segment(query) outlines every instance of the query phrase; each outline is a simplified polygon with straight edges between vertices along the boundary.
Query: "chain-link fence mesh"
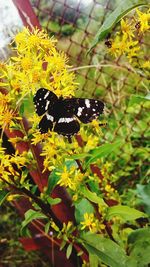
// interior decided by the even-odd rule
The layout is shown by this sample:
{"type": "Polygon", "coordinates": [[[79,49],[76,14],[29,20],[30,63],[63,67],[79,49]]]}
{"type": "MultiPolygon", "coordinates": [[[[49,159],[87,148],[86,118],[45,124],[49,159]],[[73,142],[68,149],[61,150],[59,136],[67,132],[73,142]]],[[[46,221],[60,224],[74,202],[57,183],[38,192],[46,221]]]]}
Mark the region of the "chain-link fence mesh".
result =
{"type": "MultiPolygon", "coordinates": [[[[76,68],[77,81],[79,84],[79,89],[76,93],[76,96],[91,97],[102,99],[106,103],[108,116],[106,116],[107,124],[102,131],[103,133],[101,138],[103,142],[112,142],[120,139],[125,141],[121,149],[116,151],[115,155],[110,153],[110,156],[106,160],[111,162],[110,170],[112,171],[112,178],[119,181],[118,185],[132,181],[132,183],[137,183],[138,179],[145,179],[148,174],[148,139],[149,135],[148,130],[149,126],[148,109],[148,104],[144,97],[148,92],[148,79],[142,71],[135,71],[126,58],[119,58],[115,59],[109,55],[107,48],[103,42],[97,45],[95,49],[89,55],[87,52],[91,42],[103,22],[111,11],[118,5],[119,1],[101,0],[75,0],[31,0],[30,3],[42,27],[47,30],[50,35],[54,35],[58,41],[57,47],[65,52],[69,59],[69,64],[76,68]]],[[[144,55],[147,59],[149,46],[148,41],[142,39],[144,50],[144,55]]]]}

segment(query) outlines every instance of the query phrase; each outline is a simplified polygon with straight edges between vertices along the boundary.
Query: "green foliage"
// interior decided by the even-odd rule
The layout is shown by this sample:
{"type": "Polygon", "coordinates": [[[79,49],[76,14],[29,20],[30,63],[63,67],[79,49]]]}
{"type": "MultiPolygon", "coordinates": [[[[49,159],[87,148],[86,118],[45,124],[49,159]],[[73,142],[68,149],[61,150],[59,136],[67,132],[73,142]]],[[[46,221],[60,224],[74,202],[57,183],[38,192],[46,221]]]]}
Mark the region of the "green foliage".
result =
{"type": "Polygon", "coordinates": [[[71,242],[67,248],[66,255],[66,256],[68,260],[72,252],[73,244],[72,246],[71,242]]]}
{"type": "Polygon", "coordinates": [[[87,199],[84,198],[77,203],[75,203],[75,214],[76,222],[79,223],[82,221],[84,221],[84,215],[85,213],[89,213],[89,214],[94,212],[94,209],[92,205],[87,199]]]}
{"type": "Polygon", "coordinates": [[[5,190],[0,190],[0,205],[2,205],[2,204],[10,193],[9,191],[5,190]]]}
{"type": "Polygon", "coordinates": [[[109,207],[107,210],[107,214],[106,216],[108,220],[109,220],[115,216],[119,217],[124,221],[130,221],[138,219],[136,218],[147,217],[145,213],[142,212],[135,209],[131,208],[127,206],[117,205],[118,206],[109,207]]]}
{"type": "Polygon", "coordinates": [[[114,151],[118,149],[121,145],[122,147],[122,141],[120,140],[118,141],[114,142],[116,143],[111,143],[110,145],[110,143],[102,145],[99,147],[94,148],[96,149],[91,150],[90,157],[87,161],[86,163],[86,167],[87,167],[91,164],[96,162],[96,160],[101,158],[104,157],[108,156],[110,154],[114,151]]]}
{"type": "Polygon", "coordinates": [[[128,240],[129,251],[130,257],[131,257],[136,260],[136,266],[139,267],[144,267],[149,265],[150,261],[150,229],[148,228],[144,228],[146,229],[139,229],[134,231],[129,235],[128,240]]]}
{"type": "Polygon", "coordinates": [[[103,198],[98,196],[95,192],[91,192],[89,189],[84,186],[81,186],[81,192],[84,196],[85,197],[90,201],[94,203],[104,207],[105,205],[107,208],[107,204],[104,202],[103,198]]]}
{"type": "Polygon", "coordinates": [[[137,192],[139,200],[139,205],[140,203],[143,207],[144,205],[144,209],[146,213],[150,216],[150,183],[146,185],[137,184],[137,192]]]}
{"type": "Polygon", "coordinates": [[[47,201],[50,205],[55,205],[60,203],[61,201],[61,199],[59,198],[53,198],[49,197],[48,196],[47,201]]]}
{"type": "Polygon", "coordinates": [[[129,0],[125,1],[120,1],[120,3],[116,9],[109,15],[100,28],[95,37],[88,52],[89,52],[102,40],[108,35],[113,28],[121,19],[122,18],[129,12],[139,6],[145,5],[147,2],[144,3],[140,0],[141,1],[133,0],[129,0]]]}
{"type": "Polygon", "coordinates": [[[20,229],[21,219],[19,215],[14,208],[10,203],[4,203],[0,208],[0,260],[0,264],[4,266],[14,267],[18,267],[20,266],[25,267],[29,266],[38,267],[38,266],[42,267],[46,267],[51,266],[48,259],[46,257],[43,253],[44,252],[36,251],[25,251],[22,245],[19,241],[20,235],[20,229]]]}
{"type": "Polygon", "coordinates": [[[148,179],[148,168],[149,154],[150,150],[148,146],[149,141],[150,133],[148,126],[149,120],[148,110],[150,106],[150,102],[147,96],[131,95],[124,103],[122,100],[122,107],[120,107],[120,110],[117,110],[116,114],[112,114],[108,120],[108,126],[109,130],[106,132],[104,128],[104,136],[110,141],[115,138],[117,139],[118,137],[122,138],[122,146],[120,146],[120,149],[117,149],[108,155],[107,160],[112,163],[112,168],[113,178],[116,183],[117,187],[120,193],[126,187],[128,187],[128,181],[132,180],[134,184],[140,181],[148,179]],[[114,133],[115,129],[118,129],[116,136],[114,138],[114,133]],[[136,175],[137,179],[135,181],[132,177],[136,175]],[[136,117],[138,117],[137,123],[134,123],[136,117]],[[124,115],[124,110],[127,112],[124,115]],[[143,133],[143,138],[140,137],[143,133]],[[142,111],[140,110],[142,105],[142,111]]]}
{"type": "Polygon", "coordinates": [[[50,195],[52,191],[56,185],[59,180],[59,176],[55,173],[58,171],[55,171],[51,172],[51,173],[48,178],[48,183],[45,193],[48,195],[50,195]]]}
{"type": "MultiPolygon", "coordinates": [[[[108,115],[107,120],[107,126],[102,128],[102,132],[98,136],[98,144],[89,149],[87,154],[85,149],[88,141],[93,141],[90,135],[96,130],[86,126],[83,132],[83,146],[77,148],[78,144],[74,147],[75,137],[70,144],[67,139],[59,138],[62,150],[52,152],[55,140],[48,136],[52,149],[47,150],[50,155],[46,163],[45,171],[40,173],[45,185],[45,173],[51,169],[47,184],[40,195],[38,185],[33,185],[29,177],[30,170],[35,171],[35,159],[25,167],[19,169],[21,173],[21,180],[15,178],[15,184],[22,189],[28,189],[31,194],[27,196],[36,210],[28,210],[25,215],[25,219],[22,224],[21,234],[26,234],[28,224],[40,219],[44,219],[45,238],[52,229],[54,241],[60,239],[61,241],[60,249],[63,249],[68,261],[72,253],[72,249],[79,245],[83,245],[89,257],[91,267],[105,266],[120,267],[146,267],[150,262],[150,248],[148,224],[149,220],[147,215],[150,215],[150,204],[149,197],[150,191],[148,174],[149,176],[148,164],[150,151],[148,146],[150,134],[148,127],[149,119],[150,96],[144,91],[148,89],[146,77],[143,71],[137,71],[129,65],[125,65],[124,60],[117,63],[111,60],[111,64],[107,66],[103,63],[108,56],[103,48],[92,58],[91,63],[99,65],[102,61],[103,67],[92,68],[88,71],[82,70],[77,79],[80,89],[86,84],[86,90],[77,92],[80,97],[83,92],[87,98],[94,95],[102,98],[106,103],[108,115]],[[69,217],[66,211],[70,210],[74,212],[76,222],[64,223],[59,229],[52,212],[52,218],[47,222],[48,218],[35,200],[40,200],[44,207],[56,210],[56,218],[58,213],[61,223],[69,217]],[[52,198],[52,191],[58,188],[63,193],[64,199],[52,198]],[[52,205],[65,204],[67,194],[66,209],[58,210],[52,205]],[[97,223],[99,227],[95,230],[97,234],[92,233],[92,225],[97,223]],[[64,180],[63,184],[56,186],[63,176],[64,180]],[[98,172],[92,171],[91,164],[98,169],[98,172]],[[68,196],[72,202],[72,206],[68,206],[68,196]],[[52,157],[54,163],[48,164],[52,157]],[[68,186],[64,185],[69,179],[68,186]],[[85,214],[92,216],[86,218],[85,214]],[[59,161],[54,160],[59,156],[59,161]]],[[[94,39],[92,46],[94,46],[107,35],[114,26],[124,15],[137,6],[144,4],[137,1],[127,1],[121,3],[113,13],[107,18],[94,39]]],[[[74,30],[73,25],[65,24],[61,28],[59,23],[50,21],[48,28],[54,33],[61,33],[66,36],[72,34],[74,30]]],[[[19,107],[19,115],[30,117],[33,111],[32,99],[24,99],[19,107]]],[[[71,38],[76,42],[77,37],[84,40],[84,36],[78,29],[71,38]]],[[[0,203],[7,199],[7,191],[2,190],[0,194],[0,203]]],[[[87,30],[95,32],[95,25],[90,25],[87,30]]],[[[87,46],[89,39],[85,39],[81,47],[87,46]]],[[[32,141],[33,128],[25,140],[31,136],[30,141],[32,141]]],[[[77,55],[77,50],[71,47],[72,54],[77,55]]],[[[105,13],[102,9],[98,16],[103,17],[105,13]]],[[[89,62],[89,58],[85,59],[82,53],[81,60],[89,62]]],[[[66,51],[66,44],[70,39],[63,43],[66,51]]],[[[44,137],[40,144],[44,145],[44,137]]],[[[77,256],[83,255],[81,250],[77,256]]],[[[80,28],[84,28],[82,22],[80,28]]],[[[34,148],[30,142],[30,148],[34,148]]]]}
{"type": "Polygon", "coordinates": [[[95,255],[100,264],[100,262],[104,263],[109,266],[114,267],[127,267],[126,263],[128,259],[123,249],[114,242],[112,240],[105,238],[100,235],[96,234],[86,233],[81,236],[83,246],[87,249],[90,255],[95,255]],[[119,258],[118,256],[119,254],[119,258]]]}
{"type": "Polygon", "coordinates": [[[21,232],[22,234],[25,233],[26,228],[28,224],[32,222],[34,220],[39,219],[43,219],[47,218],[47,216],[38,211],[37,211],[30,209],[25,213],[25,218],[23,222],[22,223],[21,232]]]}

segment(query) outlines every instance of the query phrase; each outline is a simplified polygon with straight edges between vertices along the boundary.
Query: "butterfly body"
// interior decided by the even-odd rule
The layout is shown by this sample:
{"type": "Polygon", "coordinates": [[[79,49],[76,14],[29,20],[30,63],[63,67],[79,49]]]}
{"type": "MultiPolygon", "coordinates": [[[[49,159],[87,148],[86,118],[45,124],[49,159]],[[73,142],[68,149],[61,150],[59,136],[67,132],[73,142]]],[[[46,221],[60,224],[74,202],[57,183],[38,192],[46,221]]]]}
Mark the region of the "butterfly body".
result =
{"type": "Polygon", "coordinates": [[[33,100],[34,102],[37,114],[40,116],[44,115],[40,121],[39,126],[41,133],[45,133],[49,130],[53,130],[59,134],[70,136],[78,132],[80,128],[79,120],[84,123],[88,123],[95,119],[102,113],[103,113],[104,105],[102,101],[92,99],[76,98],[67,98],[65,99],[61,97],[59,98],[52,92],[44,88],[40,88],[35,95],[33,100]]]}

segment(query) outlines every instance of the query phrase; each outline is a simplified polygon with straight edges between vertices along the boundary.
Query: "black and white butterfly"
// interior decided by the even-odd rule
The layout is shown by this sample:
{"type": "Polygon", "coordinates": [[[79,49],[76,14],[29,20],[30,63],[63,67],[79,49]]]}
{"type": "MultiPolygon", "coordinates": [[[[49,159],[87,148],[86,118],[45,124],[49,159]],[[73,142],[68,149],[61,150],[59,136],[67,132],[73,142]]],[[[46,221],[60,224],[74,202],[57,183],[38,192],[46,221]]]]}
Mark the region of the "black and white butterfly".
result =
{"type": "Polygon", "coordinates": [[[62,97],[58,98],[53,92],[48,90],[44,88],[40,88],[36,93],[33,99],[36,110],[36,112],[39,116],[43,116],[39,124],[39,128],[41,133],[46,133],[52,130],[58,133],[66,136],[70,136],[75,134],[79,131],[80,127],[79,120],[84,123],[88,123],[97,118],[101,114],[103,113],[104,105],[102,101],[92,99],[76,98],[64,98],[62,97]]]}

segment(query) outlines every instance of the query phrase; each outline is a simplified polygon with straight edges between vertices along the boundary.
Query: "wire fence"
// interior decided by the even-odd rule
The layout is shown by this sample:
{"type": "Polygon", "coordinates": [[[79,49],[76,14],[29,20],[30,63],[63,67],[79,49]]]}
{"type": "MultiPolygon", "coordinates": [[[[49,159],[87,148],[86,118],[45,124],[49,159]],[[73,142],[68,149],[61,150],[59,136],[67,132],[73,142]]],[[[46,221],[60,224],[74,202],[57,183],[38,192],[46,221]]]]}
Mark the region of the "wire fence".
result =
{"type": "MultiPolygon", "coordinates": [[[[107,124],[102,131],[103,133],[101,138],[103,142],[112,142],[122,138],[125,142],[121,149],[115,155],[110,155],[105,161],[111,161],[111,169],[114,181],[119,180],[118,184],[132,181],[133,186],[139,179],[147,177],[148,173],[148,142],[149,134],[148,105],[144,97],[148,92],[148,78],[140,71],[135,71],[129,63],[127,59],[120,57],[116,59],[109,55],[108,50],[104,42],[98,44],[91,54],[86,54],[92,40],[105,19],[112,10],[118,5],[119,1],[101,0],[91,0],[86,1],[82,0],[74,1],[76,0],[33,0],[25,2],[14,0],[20,12],[26,21],[31,23],[35,26],[40,24],[42,28],[46,29],[50,35],[54,35],[58,41],[57,47],[66,53],[69,59],[69,64],[73,66],[75,70],[79,87],[76,96],[91,97],[102,99],[106,103],[107,109],[107,124]],[[30,17],[27,21],[25,14],[30,17]]],[[[142,43],[144,43],[145,57],[148,57],[149,46],[148,41],[142,39],[142,43]]]]}

